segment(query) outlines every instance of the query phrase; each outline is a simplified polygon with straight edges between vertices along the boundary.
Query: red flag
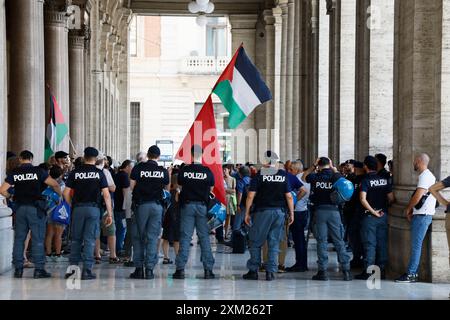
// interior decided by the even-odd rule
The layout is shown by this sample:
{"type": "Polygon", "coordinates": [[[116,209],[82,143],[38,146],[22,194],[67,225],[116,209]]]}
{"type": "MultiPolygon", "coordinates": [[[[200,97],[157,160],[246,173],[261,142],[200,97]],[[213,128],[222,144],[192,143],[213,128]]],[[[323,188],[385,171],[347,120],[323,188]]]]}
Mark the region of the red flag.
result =
{"type": "Polygon", "coordinates": [[[202,164],[208,167],[213,173],[215,180],[214,193],[217,200],[226,205],[226,200],[223,173],[218,139],[212,100],[210,95],[201,109],[178,151],[175,158],[183,161],[188,164],[192,163],[191,152],[191,148],[194,144],[202,146],[204,151],[203,153],[202,164]]]}

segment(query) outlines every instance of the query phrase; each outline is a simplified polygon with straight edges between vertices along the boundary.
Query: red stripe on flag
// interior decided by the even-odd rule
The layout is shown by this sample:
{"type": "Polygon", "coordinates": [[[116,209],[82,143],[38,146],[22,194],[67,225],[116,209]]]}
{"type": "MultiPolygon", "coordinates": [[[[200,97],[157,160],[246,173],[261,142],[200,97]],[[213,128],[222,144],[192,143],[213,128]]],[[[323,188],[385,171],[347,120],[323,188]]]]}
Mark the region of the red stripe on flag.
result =
{"type": "Polygon", "coordinates": [[[219,83],[226,80],[232,81],[233,80],[234,68],[237,58],[243,48],[243,47],[242,43],[241,45],[237,50],[234,55],[232,59],[219,78],[214,87],[213,90],[214,92],[214,90],[218,83],[219,83]]]}
{"type": "Polygon", "coordinates": [[[176,159],[183,161],[188,164],[192,163],[191,152],[191,148],[194,144],[201,145],[204,151],[202,162],[205,166],[209,168],[213,174],[215,179],[214,193],[217,200],[226,205],[226,200],[224,184],[224,180],[218,140],[212,100],[210,95],[203,106],[196,118],[188,133],[184,139],[176,155],[176,159]]]}
{"type": "Polygon", "coordinates": [[[61,124],[65,123],[63,115],[61,110],[57,102],[55,97],[51,94],[50,93],[50,98],[54,108],[54,113],[55,125],[57,124],[61,124]]]}

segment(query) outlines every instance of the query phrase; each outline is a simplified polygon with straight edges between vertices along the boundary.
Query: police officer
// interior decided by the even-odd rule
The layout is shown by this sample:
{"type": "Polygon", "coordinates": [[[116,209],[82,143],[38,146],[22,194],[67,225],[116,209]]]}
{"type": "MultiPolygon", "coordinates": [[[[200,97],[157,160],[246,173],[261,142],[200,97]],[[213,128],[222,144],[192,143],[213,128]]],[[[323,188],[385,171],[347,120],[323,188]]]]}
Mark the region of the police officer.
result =
{"type": "Polygon", "coordinates": [[[48,278],[52,276],[45,269],[45,256],[44,243],[47,219],[45,209],[40,202],[43,183],[52,187],[61,197],[61,189],[58,183],[49,176],[47,172],[40,168],[32,165],[33,155],[30,151],[22,151],[19,156],[20,165],[9,174],[0,188],[0,192],[6,199],[11,197],[7,190],[11,187],[14,187],[15,191],[14,199],[17,204],[15,234],[13,250],[13,263],[15,267],[14,278],[22,278],[23,274],[24,254],[24,243],[29,231],[31,230],[32,242],[32,253],[33,261],[35,265],[34,278],[48,278]]]}
{"type": "MultiPolygon", "coordinates": [[[[101,203],[102,196],[106,205],[107,215],[105,218],[105,225],[108,226],[112,224],[112,206],[111,199],[106,178],[102,170],[98,169],[95,165],[99,153],[97,149],[88,146],[84,151],[84,164],[77,168],[69,174],[64,192],[64,197],[67,202],[72,205],[73,210],[72,215],[72,233],[71,252],[69,260],[70,265],[78,265],[81,259],[83,261],[82,280],[88,280],[95,279],[96,275],[91,271],[94,264],[94,251],[96,238],[100,231],[101,203]]],[[[67,279],[72,274],[66,274],[67,279]]]]}
{"type": "Polygon", "coordinates": [[[209,195],[212,191],[215,184],[215,180],[211,170],[201,164],[203,152],[202,148],[198,145],[193,145],[191,149],[191,155],[193,160],[192,164],[182,167],[178,175],[178,183],[182,189],[180,195],[180,248],[176,258],[176,271],[173,275],[173,279],[185,279],[184,269],[188,259],[191,240],[195,226],[200,243],[201,251],[201,261],[203,262],[205,279],[212,279],[216,277],[212,271],[214,263],[209,237],[210,230],[207,224],[207,205],[209,201],[209,195]]]}
{"type": "Polygon", "coordinates": [[[379,176],[388,180],[388,183],[392,185],[393,184],[392,173],[387,170],[386,169],[387,160],[387,156],[381,153],[377,154],[375,156],[377,163],[377,172],[379,176]]]}
{"type": "Polygon", "coordinates": [[[360,189],[360,199],[364,212],[361,224],[361,236],[365,253],[365,268],[362,273],[355,278],[362,280],[367,280],[370,275],[367,271],[367,268],[376,264],[376,259],[378,256],[378,265],[381,270],[382,277],[384,277],[384,271],[388,258],[387,247],[388,225],[387,210],[388,205],[394,202],[394,196],[392,190],[392,185],[386,176],[380,176],[377,172],[377,158],[369,156],[364,159],[364,168],[367,174],[361,182],[360,189]]]}
{"type": "Polygon", "coordinates": [[[147,153],[148,161],[140,163],[134,167],[131,173],[131,179],[130,186],[133,191],[133,199],[135,206],[133,223],[132,227],[133,259],[136,269],[130,276],[131,279],[154,279],[153,270],[158,261],[158,239],[160,234],[163,214],[163,206],[162,201],[164,188],[168,189],[169,185],[169,174],[167,170],[157,164],[160,154],[160,150],[155,144],[149,148],[147,153]]]}
{"type": "Polygon", "coordinates": [[[343,238],[344,232],[340,212],[338,206],[331,200],[330,196],[332,192],[332,182],[333,176],[337,173],[337,169],[333,167],[330,159],[322,157],[316,161],[315,165],[307,170],[302,177],[306,182],[311,184],[311,200],[313,204],[314,216],[313,220],[316,240],[317,242],[318,268],[318,273],[312,279],[314,280],[329,281],[327,269],[328,263],[328,254],[327,250],[328,240],[328,235],[330,235],[336,249],[344,276],[344,281],[351,281],[352,277],[350,270],[350,256],[347,252],[343,238]]]}
{"type": "Polygon", "coordinates": [[[294,222],[294,208],[291,190],[286,171],[281,169],[277,169],[277,163],[278,157],[273,151],[265,151],[264,158],[263,168],[252,178],[246,202],[245,223],[250,226],[249,233],[249,246],[250,258],[247,263],[248,273],[242,276],[244,280],[258,280],[258,270],[261,264],[261,248],[267,240],[268,247],[268,257],[265,265],[266,273],[266,280],[270,281],[274,280],[274,274],[278,269],[278,263],[277,259],[279,251],[280,242],[283,235],[286,215],[286,204],[287,204],[289,216],[289,226],[294,222]],[[250,211],[254,203],[254,209],[252,215],[250,211]]]}

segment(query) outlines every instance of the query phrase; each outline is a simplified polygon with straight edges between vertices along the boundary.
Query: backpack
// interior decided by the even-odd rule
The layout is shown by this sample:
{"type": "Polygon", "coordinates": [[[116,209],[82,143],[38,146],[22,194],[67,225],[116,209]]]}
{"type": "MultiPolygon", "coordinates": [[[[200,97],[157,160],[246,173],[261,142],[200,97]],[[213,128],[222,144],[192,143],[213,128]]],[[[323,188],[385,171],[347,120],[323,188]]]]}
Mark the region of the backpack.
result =
{"type": "Polygon", "coordinates": [[[337,173],[332,177],[333,188],[330,197],[332,202],[337,205],[341,205],[351,200],[352,196],[354,192],[354,187],[353,183],[345,178],[341,174],[337,173]]]}

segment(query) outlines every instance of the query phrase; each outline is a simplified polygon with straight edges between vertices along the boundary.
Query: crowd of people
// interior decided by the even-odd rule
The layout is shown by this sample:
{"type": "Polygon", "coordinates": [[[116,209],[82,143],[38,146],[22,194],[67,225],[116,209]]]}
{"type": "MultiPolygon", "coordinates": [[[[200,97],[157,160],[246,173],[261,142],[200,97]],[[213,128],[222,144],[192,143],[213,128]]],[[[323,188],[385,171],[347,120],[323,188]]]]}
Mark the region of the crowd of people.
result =
{"type": "MultiPolygon", "coordinates": [[[[83,280],[95,279],[94,266],[103,262],[102,256],[108,256],[108,263],[136,268],[129,276],[133,279],[154,279],[153,271],[161,258],[163,264],[175,264],[174,279],[185,279],[184,270],[187,262],[195,228],[200,246],[205,279],[213,279],[214,258],[210,242],[232,247],[233,253],[251,253],[247,265],[249,271],[242,277],[247,280],[258,280],[259,272],[264,272],[268,281],[275,280],[275,273],[295,273],[308,271],[308,243],[313,236],[316,241],[318,271],[312,280],[329,281],[328,264],[328,246],[333,243],[345,282],[353,280],[353,273],[357,271],[356,279],[367,280],[371,275],[371,268],[378,267],[383,280],[388,262],[388,216],[390,207],[395,201],[393,190],[393,163],[384,155],[367,156],[363,161],[349,160],[337,166],[327,157],[318,158],[313,165],[308,167],[300,159],[283,163],[274,152],[267,151],[261,165],[250,164],[223,164],[223,182],[226,193],[226,217],[218,228],[211,229],[209,211],[214,195],[215,178],[210,169],[202,165],[202,148],[195,145],[191,149],[192,163],[164,167],[159,165],[160,149],[152,145],[146,153],[140,152],[134,160],[126,160],[119,164],[92,147],[85,148],[83,156],[72,160],[67,152],[59,151],[45,163],[33,166],[33,153],[24,150],[18,156],[8,151],[5,183],[0,186],[0,193],[13,211],[15,233],[13,254],[14,276],[21,279],[24,268],[34,267],[34,278],[47,278],[52,276],[45,269],[45,263],[57,262],[83,266],[81,276],[83,280]],[[350,181],[354,190],[351,198],[343,200],[336,197],[336,182],[342,178],[350,181]],[[295,263],[289,267],[285,265],[288,247],[295,247],[295,263]],[[70,213],[65,220],[54,214],[55,210],[67,207],[70,213]],[[176,258],[172,262],[170,250],[173,246],[176,258]],[[54,205],[49,207],[49,195],[53,195],[54,205]]],[[[439,202],[448,207],[448,201],[438,192],[450,186],[450,177],[439,183],[428,168],[430,157],[426,154],[418,154],[412,165],[419,175],[417,188],[404,212],[411,224],[411,253],[408,268],[395,282],[417,282],[422,244],[439,202]]]]}

